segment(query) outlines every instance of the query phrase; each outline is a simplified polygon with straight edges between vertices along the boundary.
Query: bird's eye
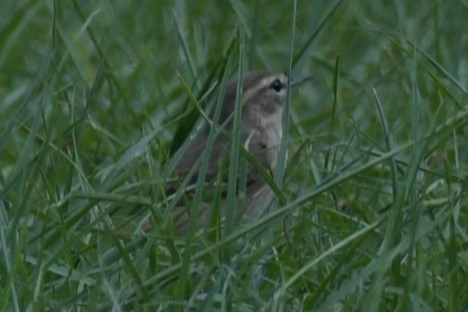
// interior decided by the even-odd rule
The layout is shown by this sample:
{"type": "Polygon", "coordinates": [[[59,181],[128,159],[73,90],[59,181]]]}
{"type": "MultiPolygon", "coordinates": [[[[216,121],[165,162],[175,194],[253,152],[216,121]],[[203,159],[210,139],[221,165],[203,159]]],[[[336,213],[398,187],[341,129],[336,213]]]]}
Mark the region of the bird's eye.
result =
{"type": "Polygon", "coordinates": [[[271,83],[270,88],[271,88],[277,92],[279,92],[283,89],[283,85],[279,79],[276,79],[271,83]]]}

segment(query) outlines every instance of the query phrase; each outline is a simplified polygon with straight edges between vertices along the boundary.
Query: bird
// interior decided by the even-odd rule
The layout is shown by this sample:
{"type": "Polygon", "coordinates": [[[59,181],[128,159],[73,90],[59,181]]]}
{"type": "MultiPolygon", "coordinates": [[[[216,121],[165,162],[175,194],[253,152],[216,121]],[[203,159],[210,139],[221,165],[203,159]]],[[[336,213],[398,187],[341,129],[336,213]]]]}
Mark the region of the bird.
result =
{"type": "MultiPolygon", "coordinates": [[[[239,142],[257,161],[267,172],[273,173],[277,166],[279,149],[282,141],[283,133],[283,113],[288,91],[288,82],[294,87],[307,81],[310,77],[301,77],[297,79],[289,79],[285,74],[269,71],[257,70],[246,73],[242,79],[241,118],[239,124],[239,142]]],[[[244,207],[234,206],[236,218],[257,219],[263,214],[273,198],[273,191],[256,168],[250,164],[247,169],[246,178],[244,207]],[[244,216],[239,216],[240,212],[244,216]]],[[[209,134],[213,123],[206,125],[198,132],[185,149],[175,170],[178,177],[186,177],[190,171],[193,175],[189,181],[196,182],[200,173],[199,168],[194,168],[207,148],[209,134]]],[[[207,170],[204,178],[206,182],[215,180],[220,177],[220,172],[229,162],[232,138],[218,134],[214,140],[209,157],[207,170]]],[[[238,85],[237,78],[234,78],[227,83],[221,103],[218,125],[229,133],[233,134],[233,115],[235,111],[237,89],[238,85]]],[[[174,212],[174,227],[176,232],[180,234],[187,234],[190,217],[190,211],[187,206],[179,205],[174,212]]],[[[199,228],[207,230],[212,216],[214,203],[204,203],[198,208],[197,222],[199,228]]],[[[224,199],[220,205],[219,216],[225,217],[227,206],[224,199]]],[[[211,112],[210,117],[214,118],[214,112],[211,112]]],[[[224,176],[224,181],[229,177],[224,176]]]]}

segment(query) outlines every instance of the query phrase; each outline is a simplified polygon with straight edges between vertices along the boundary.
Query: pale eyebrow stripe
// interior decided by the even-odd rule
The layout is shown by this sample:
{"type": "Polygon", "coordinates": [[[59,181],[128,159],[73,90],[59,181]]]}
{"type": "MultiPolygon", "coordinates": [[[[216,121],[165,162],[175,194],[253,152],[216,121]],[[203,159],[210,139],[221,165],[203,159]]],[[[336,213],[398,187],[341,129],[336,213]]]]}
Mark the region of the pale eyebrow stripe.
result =
{"type": "Polygon", "coordinates": [[[259,90],[270,84],[273,80],[277,78],[277,76],[273,75],[275,76],[269,76],[265,77],[261,80],[260,81],[255,88],[249,89],[243,95],[243,103],[244,103],[254,95],[259,90]]]}

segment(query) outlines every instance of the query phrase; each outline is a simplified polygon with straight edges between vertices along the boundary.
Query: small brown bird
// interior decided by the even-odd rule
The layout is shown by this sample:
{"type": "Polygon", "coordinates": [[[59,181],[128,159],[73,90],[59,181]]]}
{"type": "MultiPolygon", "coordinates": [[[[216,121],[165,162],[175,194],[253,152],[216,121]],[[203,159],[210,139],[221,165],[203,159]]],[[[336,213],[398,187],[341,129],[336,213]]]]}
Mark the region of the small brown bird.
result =
{"type": "MultiPolygon", "coordinates": [[[[253,71],[246,74],[243,79],[242,106],[242,115],[239,127],[239,144],[252,154],[261,165],[268,171],[273,172],[277,165],[278,153],[282,138],[282,129],[283,108],[286,103],[288,78],[284,74],[265,71],[253,71]]],[[[247,170],[245,207],[235,207],[237,216],[237,211],[244,212],[244,216],[250,219],[258,218],[266,209],[271,201],[273,193],[270,187],[254,167],[250,165],[247,170]]],[[[188,147],[183,153],[181,160],[176,169],[177,173],[182,177],[187,175],[207,147],[207,141],[211,127],[205,126],[196,136],[188,147]]],[[[220,134],[214,140],[206,174],[205,181],[213,181],[218,175],[220,169],[228,163],[231,146],[229,139],[220,134]]],[[[232,133],[234,112],[236,101],[237,78],[228,82],[221,109],[218,124],[223,126],[228,132],[232,133]]],[[[175,223],[176,233],[186,233],[189,219],[189,214],[186,207],[177,207],[175,214],[177,215],[175,223]]],[[[213,204],[205,203],[198,210],[198,226],[205,229],[208,227],[213,204]]],[[[309,77],[291,81],[291,88],[309,79],[309,77]]],[[[220,209],[220,215],[225,217],[227,204],[221,202],[220,209]]],[[[196,169],[192,182],[196,180],[200,170],[196,169]]]]}

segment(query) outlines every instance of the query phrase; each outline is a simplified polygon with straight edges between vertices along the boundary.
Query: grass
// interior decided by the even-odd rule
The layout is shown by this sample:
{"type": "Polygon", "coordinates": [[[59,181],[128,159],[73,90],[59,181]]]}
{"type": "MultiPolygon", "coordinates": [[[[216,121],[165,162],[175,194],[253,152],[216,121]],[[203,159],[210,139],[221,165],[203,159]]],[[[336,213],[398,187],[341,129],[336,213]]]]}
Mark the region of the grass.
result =
{"type": "MultiPolygon", "coordinates": [[[[333,1],[248,2],[226,1],[81,2],[76,1],[5,1],[0,16],[0,311],[72,310],[95,311],[183,310],[288,311],[468,311],[467,159],[468,37],[464,31],[468,10],[466,1],[407,2],[333,1]],[[268,69],[313,75],[313,81],[293,93],[288,107],[287,134],[276,178],[264,173],[280,198],[261,219],[238,225],[229,214],[227,230],[219,235],[195,236],[195,222],[187,240],[176,240],[167,218],[190,181],[182,182],[171,195],[166,188],[174,183],[173,170],[182,155],[176,151],[186,145],[194,124],[202,122],[200,107],[215,100],[214,82],[222,88],[226,80],[250,69],[268,69]],[[141,224],[148,215],[156,227],[146,234],[141,232],[141,224]]],[[[232,149],[231,175],[243,168],[246,151],[232,149]]],[[[208,191],[216,198],[220,191],[200,184],[191,208],[197,209],[208,191]]],[[[236,182],[230,181],[231,201],[236,182]]]]}

